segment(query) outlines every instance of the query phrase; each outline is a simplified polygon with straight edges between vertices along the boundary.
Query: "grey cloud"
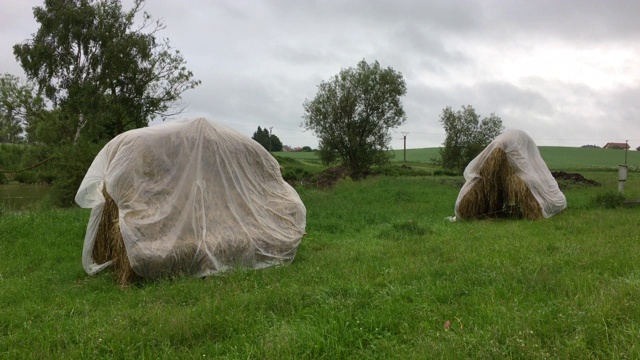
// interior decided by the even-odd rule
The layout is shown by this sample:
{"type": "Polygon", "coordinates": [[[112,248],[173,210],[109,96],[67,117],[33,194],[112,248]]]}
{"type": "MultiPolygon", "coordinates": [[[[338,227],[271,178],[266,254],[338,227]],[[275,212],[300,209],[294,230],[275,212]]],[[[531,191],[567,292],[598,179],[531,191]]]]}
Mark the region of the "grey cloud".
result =
{"type": "Polygon", "coordinates": [[[495,36],[510,36],[517,34],[528,37],[534,34],[541,37],[548,37],[561,39],[568,42],[588,44],[594,42],[627,41],[635,39],[640,35],[640,25],[636,18],[640,11],[640,3],[633,0],[625,0],[603,1],[598,0],[568,1],[543,0],[535,1],[518,0],[514,1],[497,1],[483,1],[485,23],[482,27],[493,28],[495,36]]]}

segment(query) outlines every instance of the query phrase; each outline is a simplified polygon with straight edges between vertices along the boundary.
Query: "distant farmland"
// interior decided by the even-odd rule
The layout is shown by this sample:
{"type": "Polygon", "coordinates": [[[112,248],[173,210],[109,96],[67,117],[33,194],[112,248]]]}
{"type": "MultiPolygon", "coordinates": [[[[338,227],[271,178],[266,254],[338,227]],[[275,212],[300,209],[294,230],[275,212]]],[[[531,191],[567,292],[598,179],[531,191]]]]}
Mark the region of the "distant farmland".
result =
{"type": "MultiPolygon", "coordinates": [[[[547,165],[552,170],[569,170],[573,169],[604,170],[611,170],[616,169],[619,164],[624,164],[625,160],[625,151],[617,149],[586,148],[569,147],[539,146],[541,154],[547,165]]],[[[406,154],[406,161],[413,163],[419,162],[426,163],[432,163],[432,159],[438,157],[439,148],[423,148],[421,149],[407,149],[406,154]]],[[[298,159],[317,160],[317,155],[313,152],[278,152],[273,155],[298,159]]],[[[626,152],[627,162],[631,170],[635,170],[640,169],[640,151],[630,150],[626,152]]],[[[393,150],[394,155],[393,162],[403,162],[403,150],[393,150]]]]}

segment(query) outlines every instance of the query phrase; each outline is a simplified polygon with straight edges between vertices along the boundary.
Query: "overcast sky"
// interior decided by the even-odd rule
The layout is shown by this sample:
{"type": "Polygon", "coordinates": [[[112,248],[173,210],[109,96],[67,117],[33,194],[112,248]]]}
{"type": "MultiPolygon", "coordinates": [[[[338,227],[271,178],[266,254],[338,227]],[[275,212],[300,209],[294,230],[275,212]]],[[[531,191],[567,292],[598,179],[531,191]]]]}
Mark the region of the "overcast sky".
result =
{"type": "MultiPolygon", "coordinates": [[[[319,82],[328,80],[342,69],[355,66],[360,60],[377,61],[402,73],[407,85],[407,95],[402,99],[408,121],[392,133],[392,148],[401,149],[403,144],[402,132],[407,132],[407,148],[438,147],[446,137],[438,119],[444,107],[451,106],[455,111],[463,105],[472,105],[482,117],[494,113],[502,119],[504,127],[524,130],[540,145],[575,146],[628,141],[633,148],[640,146],[640,1],[634,0],[440,0],[351,0],[245,0],[148,0],[144,9],[154,17],[163,19],[166,29],[161,32],[184,55],[188,67],[203,84],[182,94],[188,109],[179,117],[206,117],[226,124],[249,136],[260,126],[270,127],[285,145],[317,147],[317,137],[300,127],[304,99],[314,99],[319,82]]],[[[25,77],[12,52],[12,45],[28,39],[38,30],[38,24],[33,20],[32,8],[44,2],[36,0],[1,0],[0,25],[0,72],[25,77]]],[[[123,0],[124,8],[130,8],[132,0],[123,0]]]]}

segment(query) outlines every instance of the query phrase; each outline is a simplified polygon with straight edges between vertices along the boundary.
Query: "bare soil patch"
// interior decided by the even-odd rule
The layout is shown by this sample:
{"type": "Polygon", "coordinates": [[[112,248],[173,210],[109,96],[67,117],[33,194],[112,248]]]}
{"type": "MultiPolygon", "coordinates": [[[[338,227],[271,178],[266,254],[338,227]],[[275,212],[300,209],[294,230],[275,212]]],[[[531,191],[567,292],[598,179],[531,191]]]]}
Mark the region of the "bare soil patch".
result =
{"type": "Polygon", "coordinates": [[[601,184],[597,181],[585,178],[584,176],[578,173],[570,173],[563,171],[558,171],[550,173],[556,180],[560,180],[571,183],[578,184],[594,186],[601,186],[601,184]]]}

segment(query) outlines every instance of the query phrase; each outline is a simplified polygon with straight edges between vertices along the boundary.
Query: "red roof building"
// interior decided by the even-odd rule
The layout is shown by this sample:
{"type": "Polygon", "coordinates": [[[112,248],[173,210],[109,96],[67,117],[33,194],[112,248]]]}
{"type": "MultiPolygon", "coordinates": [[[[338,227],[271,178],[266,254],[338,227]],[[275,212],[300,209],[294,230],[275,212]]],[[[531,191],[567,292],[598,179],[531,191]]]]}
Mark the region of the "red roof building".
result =
{"type": "Polygon", "coordinates": [[[608,149],[628,149],[631,147],[627,144],[629,143],[620,143],[610,142],[603,146],[603,148],[608,149]]]}

